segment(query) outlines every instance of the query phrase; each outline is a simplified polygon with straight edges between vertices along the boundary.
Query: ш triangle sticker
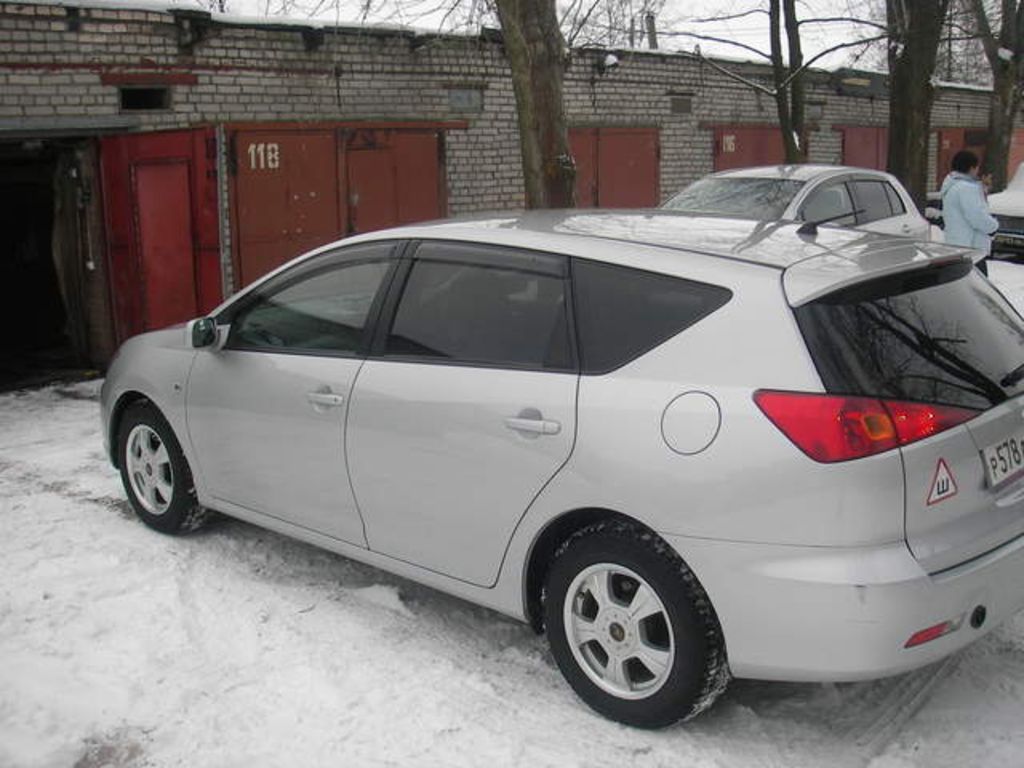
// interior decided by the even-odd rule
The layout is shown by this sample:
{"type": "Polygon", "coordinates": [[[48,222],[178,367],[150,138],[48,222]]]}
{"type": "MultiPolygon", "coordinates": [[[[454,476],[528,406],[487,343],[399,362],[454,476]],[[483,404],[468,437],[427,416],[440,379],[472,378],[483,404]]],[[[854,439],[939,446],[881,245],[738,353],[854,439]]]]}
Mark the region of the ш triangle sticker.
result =
{"type": "Polygon", "coordinates": [[[956,495],[958,491],[957,485],[952,473],[944,459],[940,458],[938,461],[927,501],[927,505],[932,505],[950,498],[956,495]]]}

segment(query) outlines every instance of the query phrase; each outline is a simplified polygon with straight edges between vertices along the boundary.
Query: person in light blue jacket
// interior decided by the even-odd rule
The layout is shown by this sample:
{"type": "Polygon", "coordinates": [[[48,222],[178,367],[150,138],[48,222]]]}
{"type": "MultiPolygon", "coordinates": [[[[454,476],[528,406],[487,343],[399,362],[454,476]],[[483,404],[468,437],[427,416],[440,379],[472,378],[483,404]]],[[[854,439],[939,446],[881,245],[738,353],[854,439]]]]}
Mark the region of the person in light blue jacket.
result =
{"type": "MultiPolygon", "coordinates": [[[[989,212],[984,185],[978,175],[980,162],[976,154],[968,150],[961,150],[955,154],[952,163],[952,170],[942,183],[941,192],[945,240],[948,244],[965,246],[981,251],[987,257],[990,251],[992,237],[998,229],[998,222],[989,212]]],[[[977,266],[987,275],[987,267],[984,258],[977,266]]]]}

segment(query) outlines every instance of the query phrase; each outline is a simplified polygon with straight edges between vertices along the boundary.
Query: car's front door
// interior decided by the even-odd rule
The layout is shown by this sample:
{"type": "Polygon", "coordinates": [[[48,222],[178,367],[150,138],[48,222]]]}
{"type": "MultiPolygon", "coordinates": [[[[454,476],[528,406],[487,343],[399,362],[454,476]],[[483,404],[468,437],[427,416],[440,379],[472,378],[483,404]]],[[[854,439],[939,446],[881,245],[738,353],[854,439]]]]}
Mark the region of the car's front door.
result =
{"type": "Polygon", "coordinates": [[[399,272],[386,314],[392,318],[376,339],[374,352],[361,371],[353,393],[346,435],[350,473],[372,550],[479,585],[492,585],[514,528],[535,497],[569,457],[575,438],[575,412],[578,377],[569,329],[567,263],[563,257],[464,244],[431,242],[423,244],[399,272]]]}
{"type": "Polygon", "coordinates": [[[344,453],[344,424],[351,388],[363,362],[369,324],[394,263],[392,243],[377,243],[341,249],[285,272],[228,309],[229,335],[223,349],[200,349],[189,378],[186,402],[189,433],[207,491],[213,498],[289,522],[347,542],[365,546],[365,534],[346,471],[344,453]]]}
{"type": "Polygon", "coordinates": [[[912,203],[908,206],[893,186],[884,179],[855,177],[848,184],[857,209],[857,228],[869,231],[924,240],[928,239],[928,222],[918,214],[912,203]]]}

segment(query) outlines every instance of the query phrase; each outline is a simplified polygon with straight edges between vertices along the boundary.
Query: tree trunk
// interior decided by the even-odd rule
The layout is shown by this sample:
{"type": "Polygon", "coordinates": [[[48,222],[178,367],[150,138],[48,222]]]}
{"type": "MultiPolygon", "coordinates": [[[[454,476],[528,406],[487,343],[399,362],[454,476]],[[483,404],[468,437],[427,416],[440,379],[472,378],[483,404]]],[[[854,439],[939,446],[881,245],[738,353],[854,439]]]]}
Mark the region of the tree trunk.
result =
{"type": "Polygon", "coordinates": [[[1011,0],[1002,0],[998,37],[993,31],[984,0],[970,0],[970,6],[993,78],[993,94],[990,101],[988,134],[982,172],[992,174],[992,191],[1000,191],[1005,188],[1009,173],[1016,169],[1008,169],[1010,147],[1016,114],[1021,102],[1019,85],[1024,70],[1024,3],[1011,0]]]}
{"type": "Polygon", "coordinates": [[[795,0],[770,0],[769,10],[771,57],[775,90],[775,99],[786,164],[804,163],[808,159],[805,144],[804,106],[805,100],[802,74],[797,75],[787,82],[791,72],[798,70],[803,64],[798,25],[795,9],[795,0]],[[788,48],[788,67],[783,59],[782,35],[783,15],[788,48]]]}
{"type": "Polygon", "coordinates": [[[788,43],[789,73],[798,72],[789,83],[791,124],[794,136],[799,142],[799,151],[794,162],[806,162],[807,158],[805,119],[805,93],[803,75],[801,71],[803,60],[799,28],[799,23],[796,17],[796,0],[783,0],[784,22],[788,43]]]}
{"type": "Polygon", "coordinates": [[[993,71],[993,93],[990,101],[988,131],[984,161],[982,165],[982,172],[992,174],[992,191],[1002,191],[1008,182],[1008,168],[1011,140],[1014,128],[1015,116],[1020,105],[1020,93],[1017,84],[1016,67],[1009,62],[1003,62],[1009,65],[993,71]]]}
{"type": "Polygon", "coordinates": [[[890,87],[889,100],[890,130],[887,167],[906,187],[920,208],[925,204],[927,188],[927,170],[931,112],[934,99],[934,90],[931,80],[934,73],[939,43],[949,0],[887,0],[887,23],[889,31],[889,48],[888,52],[890,87]]]}
{"type": "Polygon", "coordinates": [[[503,36],[505,52],[510,64],[518,117],[526,208],[550,208],[571,207],[575,206],[575,167],[569,148],[563,100],[563,84],[565,48],[553,0],[496,0],[503,36]]]}

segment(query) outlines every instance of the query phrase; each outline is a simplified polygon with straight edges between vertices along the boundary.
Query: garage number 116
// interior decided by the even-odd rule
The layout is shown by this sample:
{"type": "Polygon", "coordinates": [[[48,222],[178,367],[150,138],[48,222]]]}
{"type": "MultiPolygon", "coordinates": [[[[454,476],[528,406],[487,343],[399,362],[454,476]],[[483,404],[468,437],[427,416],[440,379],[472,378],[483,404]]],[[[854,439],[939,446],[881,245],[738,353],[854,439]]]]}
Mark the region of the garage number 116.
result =
{"type": "Polygon", "coordinates": [[[275,143],[250,143],[247,150],[251,169],[256,170],[277,169],[280,165],[280,155],[279,144],[275,143]]]}

